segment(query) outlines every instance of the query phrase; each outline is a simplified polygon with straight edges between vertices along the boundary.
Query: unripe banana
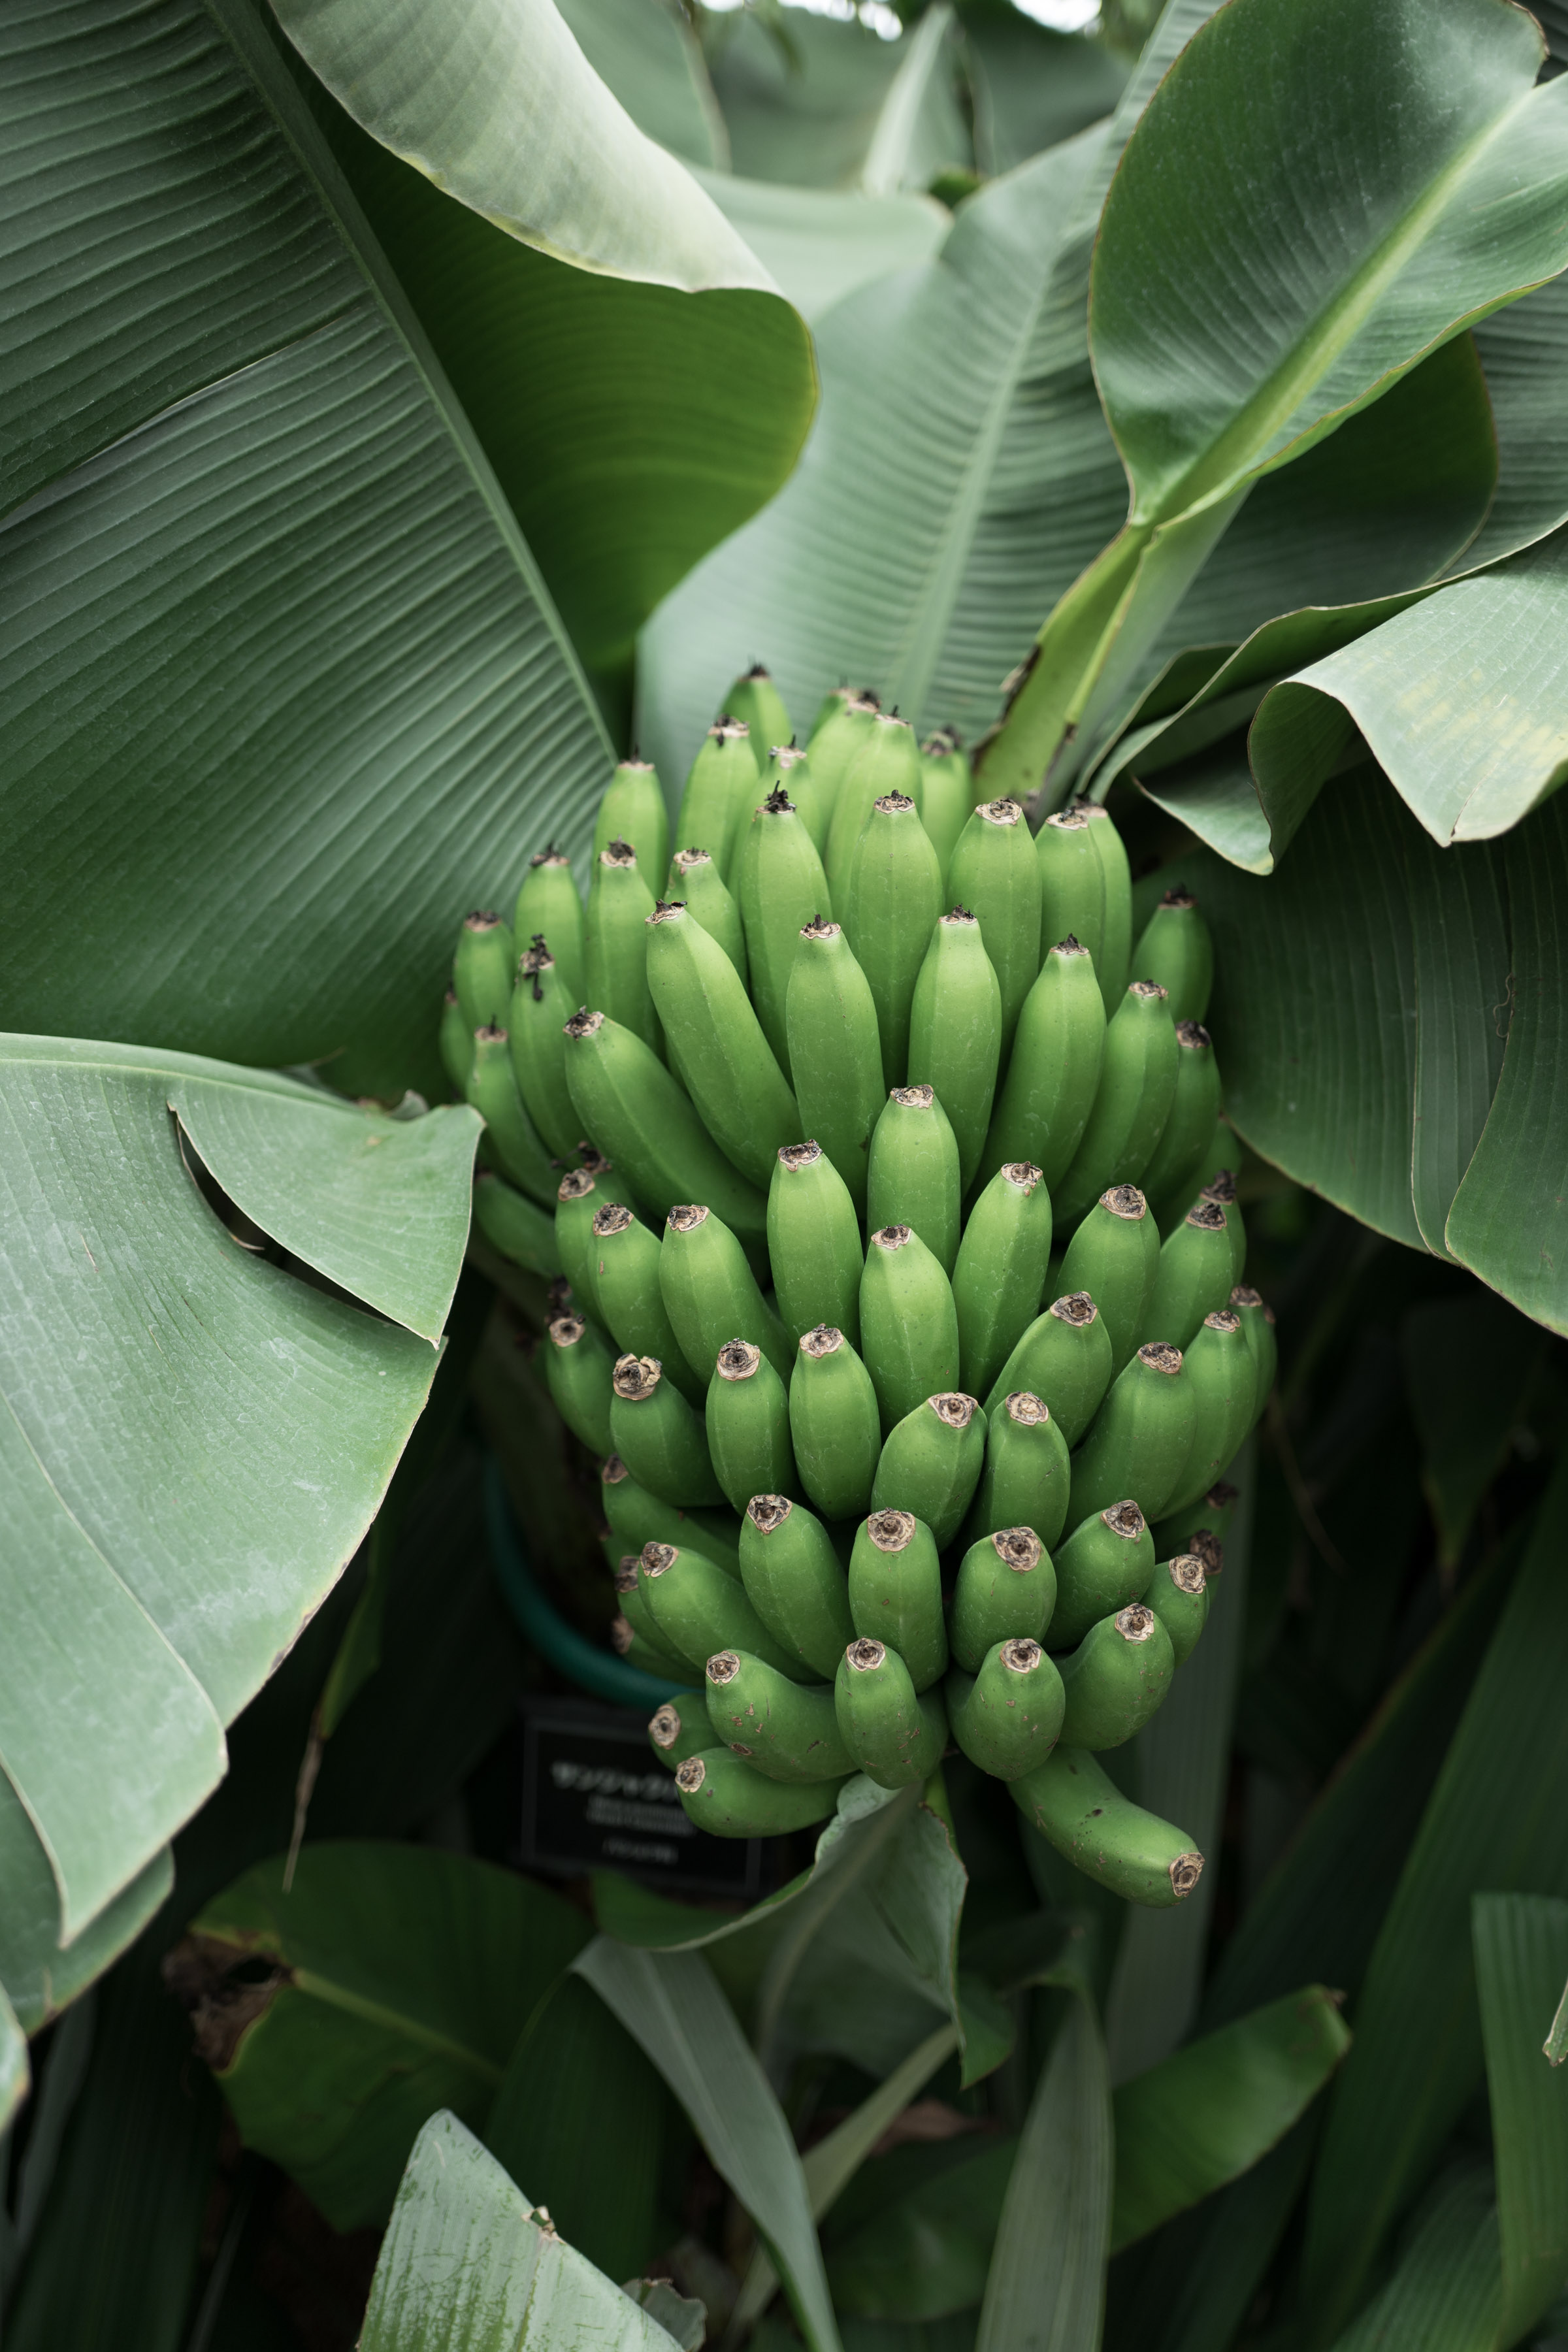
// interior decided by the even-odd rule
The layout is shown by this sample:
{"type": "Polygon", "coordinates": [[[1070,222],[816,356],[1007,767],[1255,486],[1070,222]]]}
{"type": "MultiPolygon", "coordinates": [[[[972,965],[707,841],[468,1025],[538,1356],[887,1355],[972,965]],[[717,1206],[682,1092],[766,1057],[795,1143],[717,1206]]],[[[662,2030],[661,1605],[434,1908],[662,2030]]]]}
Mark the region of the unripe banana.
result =
{"type": "Polygon", "coordinates": [[[985,1175],[1008,1160],[1026,1160],[1040,1167],[1048,1189],[1058,1184],[1077,1153],[1098,1093],[1106,1036],[1106,1015],[1091,958],[1070,932],[1049,949],[1021,1010],[1005,1076],[994,1108],[981,1165],[985,1175]]]}
{"type": "Polygon", "coordinates": [[[805,1678],[805,1668],[766,1631],[741,1584],[728,1576],[717,1563],[691,1548],[650,1541],[639,1558],[640,1584],[662,1638],[700,1673],[709,1656],[721,1648],[742,1649],[792,1677],[805,1678]]]}
{"type": "Polygon", "coordinates": [[[870,1136],[885,1100],[879,1030],[871,990],[837,923],[812,923],[802,928],[800,952],[791,971],[786,995],[786,1032],[800,1116],[806,1132],[816,1139],[844,1181],[858,1213],[865,1212],[870,1136]]]}
{"type": "Polygon", "coordinates": [[[554,1159],[566,1163],[573,1156],[583,1126],[566,1084],[564,1025],[575,1010],[563,985],[558,967],[542,935],[534,937],[521,957],[508,1018],[510,1054],[519,1092],[533,1125],[554,1159]]]}
{"type": "MultiPolygon", "coordinates": [[[[1052,945],[1072,935],[1092,959],[1098,984],[1104,950],[1105,919],[1105,876],[1090,831],[1089,818],[1082,807],[1072,807],[1046,817],[1034,843],[1041,880],[1041,929],[1039,950],[1042,960],[1052,945]]],[[[1102,1000],[1102,1013],[1114,1011],[1114,1000],[1102,1000]]]]}
{"type": "Polygon", "coordinates": [[[625,1551],[639,1552],[651,1541],[692,1546],[715,1562],[736,1582],[742,1581],[739,1558],[740,1521],[727,1509],[682,1509],[666,1503],[633,1478],[619,1455],[611,1454],[601,1466],[601,1504],[611,1533],[625,1551]]]}
{"type": "Polygon", "coordinates": [[[660,1249],[659,1279],[661,1294],[683,1354],[691,1364],[711,1366],[721,1348],[732,1337],[745,1338],[759,1347],[782,1381],[787,1383],[794,1370],[794,1349],[777,1317],[765,1303],[738,1239],[717,1215],[700,1203],[677,1203],[667,1215],[660,1249]]]}
{"type": "Polygon", "coordinates": [[[683,1663],[678,1666],[668,1664],[665,1653],[656,1650],[637,1633],[625,1616],[618,1614],[612,1619],[608,1631],[611,1645],[621,1659],[656,1681],[689,1683],[691,1670],[683,1663]]]}
{"type": "Polygon", "coordinates": [[[1008,799],[986,802],[972,812],[948,866],[947,895],[977,916],[986,952],[998,979],[1002,1006],[1002,1038],[1004,1053],[1011,1044],[1021,1009],[1040,969],[1041,889],[1038,861],[1020,803],[1008,799]]]}
{"type": "Polygon", "coordinates": [[[1161,1249],[1156,1277],[1143,1318],[1142,1336],[1186,1348],[1205,1319],[1226,1304],[1233,1286],[1233,1248],[1225,1209],[1218,1202],[1199,1201],[1174,1229],[1161,1249]]]}
{"type": "Polygon", "coordinates": [[[979,1166],[990,1124],[1001,1046],[1002,1023],[1000,989],[975,917],[961,906],[938,919],[916,980],[911,1003],[909,1053],[910,1082],[932,1087],[951,1124],[957,1146],[961,1191],[967,1193],[979,1166]]]}
{"type": "MultiPolygon", "coordinates": [[[[830,887],[841,908],[847,904],[856,849],[868,826],[876,803],[888,795],[908,800],[917,809],[921,780],[918,742],[911,726],[895,715],[878,712],[862,734],[835,791],[825,866],[830,887]]],[[[810,748],[815,764],[820,758],[815,741],[810,748]]]]}
{"type": "Polygon", "coordinates": [[[881,1446],[881,1422],[877,1394],[868,1369],[841,1329],[824,1323],[802,1335],[789,1399],[792,1441],[800,1483],[816,1508],[833,1520],[862,1516],[868,1507],[881,1446]]]}
{"type": "Polygon", "coordinates": [[[683,1760],[675,1776],[681,1804],[689,1818],[701,1830],[718,1836],[751,1839],[783,1834],[806,1828],[833,1814],[843,1781],[837,1779],[805,1785],[770,1780],[742,1759],[717,1747],[683,1760]]]}
{"type": "Polygon", "coordinates": [[[680,1085],[641,1039],[597,1012],[582,1012],[565,1025],[567,1080],[573,1101],[597,1146],[618,1166],[621,1181],[639,1204],[662,1216],[677,1202],[695,1198],[704,1201],[742,1238],[761,1244],[766,1234],[766,1198],[731,1166],[710,1135],[680,1085]]]}
{"type": "Polygon", "coordinates": [[[586,1001],[639,1037],[662,1057],[664,1040],[647,982],[647,919],[657,901],[637,867],[634,848],[624,840],[615,839],[595,861],[586,913],[586,1001]]]}
{"type": "Polygon", "coordinates": [[[658,1707],[647,1724],[649,1741],[655,1756],[673,1775],[689,1757],[701,1753],[712,1746],[713,1737],[700,1693],[689,1696],[668,1699],[658,1707]]]}
{"type": "Polygon", "coordinates": [[[720,1150],[754,1184],[767,1186],[776,1150],[800,1135],[795,1100],[769,1046],[743,984],[727,955],[682,906],[660,902],[647,920],[647,979],[655,1008],[663,1025],[669,1059],[720,1150]]]}
{"type": "Polygon", "coordinates": [[[756,797],[757,766],[744,724],[722,720],[709,730],[686,782],[674,830],[676,842],[700,846],[708,850],[727,884],[738,845],[737,832],[748,817],[756,797]]]}
{"type": "Polygon", "coordinates": [[[1163,991],[1154,983],[1136,981],[1130,984],[1106,1031],[1105,1048],[1095,1100],[1076,1153],[1053,1194],[1058,1220],[1065,1228],[1077,1222],[1106,1190],[1123,1184],[1136,1184],[1154,1154],[1173,1100],[1179,1052],[1163,991]]]}
{"type": "Polygon", "coordinates": [[[893,1087],[871,1134],[866,1216],[872,1228],[901,1224],[910,1226],[950,1276],[954,1265],[963,1223],[959,1153],[951,1124],[931,1085],[893,1087]]]}
{"type": "Polygon", "coordinates": [[[1023,1333],[985,1398],[988,1415],[1005,1395],[1018,1389],[1043,1399],[1069,1449],[1087,1429],[1112,1380],[1112,1351],[1105,1323],[1091,1296],[1081,1291],[1061,1297],[1023,1333]]]}
{"type": "Polygon", "coordinates": [[[878,1638],[861,1637],[848,1643],[836,1673],[835,1690],[836,1717],[847,1748],[860,1769],[881,1788],[895,1789],[923,1781],[935,1770],[947,1744],[947,1720],[939,1691],[916,1692],[906,1664],[896,1650],[878,1638]]]}
{"type": "MultiPolygon", "coordinates": [[[[646,1595],[641,1589],[638,1554],[623,1555],[613,1578],[621,1618],[644,1650],[678,1680],[689,1679],[689,1664],[658,1631],[646,1595]]],[[[699,1747],[710,1744],[710,1734],[704,1719],[700,1738],[689,1738],[683,1753],[694,1753],[699,1747]]],[[[680,1753],[665,1758],[672,1770],[681,1759],[680,1753]]]]}
{"type": "Polygon", "coordinates": [[[490,1170],[477,1171],[473,1196],[473,1221],[484,1237],[503,1257],[546,1279],[563,1272],[553,1218],[490,1170]]]}
{"type": "Polygon", "coordinates": [[[569,859],[552,846],[532,856],[517,900],[514,926],[515,940],[525,940],[539,933],[550,941],[566,995],[574,1006],[583,1003],[586,967],[585,914],[569,859]]]}
{"type": "Polygon", "coordinates": [[[600,802],[595,818],[593,854],[595,865],[603,852],[617,838],[631,845],[650,900],[658,896],[670,859],[668,808],[662,786],[653,765],[635,759],[618,763],[600,802]]]}
{"type": "Polygon", "coordinates": [[[504,1027],[510,1005],[514,961],[513,936],[499,913],[478,910],[466,916],[460,930],[453,967],[453,986],[470,1034],[484,1027],[504,1027]]]}
{"type": "Polygon", "coordinates": [[[705,1405],[708,1385],[698,1370],[687,1361],[664,1303],[659,1279],[660,1241],[624,1203],[609,1202],[596,1210],[593,1221],[593,1288],[599,1313],[621,1353],[657,1358],[689,1403],[699,1407],[705,1405]]]}
{"type": "MultiPolygon", "coordinates": [[[[1112,1375],[1120,1374],[1142,1338],[1159,1271],[1161,1250],[1159,1231],[1141,1191],[1128,1183],[1106,1191],[1080,1223],[1064,1255],[1060,1278],[1074,1290],[1085,1292],[1095,1300],[1110,1338],[1112,1375]]],[[[1069,1430],[1068,1444],[1077,1442],[1069,1430]]]]}
{"type": "Polygon", "coordinates": [[[1038,1394],[1015,1391],[995,1405],[987,1419],[985,1464],[970,1517],[970,1534],[978,1539],[999,1528],[1027,1527],[1048,1547],[1056,1542],[1066,1521],[1070,1477],[1068,1450],[1059,1426],[1038,1394]]]}
{"type": "Polygon", "coordinates": [[[1175,1667],[1181,1667],[1191,1654],[1204,1629],[1209,1606],[1206,1568],[1201,1557],[1184,1554],[1159,1564],[1143,1604],[1159,1618],[1170,1640],[1175,1667]]]}
{"type": "Polygon", "coordinates": [[[1100,866],[1104,888],[1104,911],[1100,943],[1095,958],[1104,996],[1108,1019],[1112,1018],[1131,977],[1131,887],[1128,856],[1116,825],[1103,807],[1092,803],[1080,803],[1089,821],[1089,842],[1100,866]]]}
{"type": "Polygon", "coordinates": [[[1176,1084],[1165,1128],[1144,1173],[1143,1186],[1163,1234],[1191,1207],[1197,1183],[1220,1129],[1221,1080],[1209,1033],[1199,1023],[1184,1022],[1175,1026],[1178,1049],[1176,1084]]]}
{"type": "Polygon", "coordinates": [[[466,1099],[468,1080],[473,1066],[473,1031],[469,1028],[454,989],[449,988],[445,995],[438,1035],[438,1045],[444,1069],[454,1093],[466,1099]]]}
{"type": "Polygon", "coordinates": [[[802,946],[801,927],[816,919],[831,919],[833,910],[820,858],[798,808],[782,788],[768,796],[757,809],[738,865],[738,893],[746,939],[752,997],[763,1034],[782,1070],[787,1075],[791,1066],[787,1040],[786,993],[790,975],[802,946]]]}
{"type": "Polygon", "coordinates": [[[1224,1573],[1224,1537],[1228,1528],[1239,1491],[1235,1486],[1221,1479],[1187,1512],[1170,1515],[1152,1530],[1157,1558],[1168,1559],[1183,1553],[1194,1555],[1202,1560],[1211,1583],[1224,1573]]]}
{"type": "Polygon", "coordinates": [[[1173,1021],[1202,1023],[1205,1018],[1213,981],[1214,959],[1210,933],[1192,895],[1179,888],[1165,893],[1142,932],[1130,961],[1137,977],[1156,981],[1166,988],[1173,1021]]]}
{"type": "Polygon", "coordinates": [[[884,1435],[929,1395],[957,1388],[960,1362],[958,1327],[951,1286],[940,1262],[905,1223],[879,1228],[871,1234],[860,1289],[860,1322],[865,1360],[877,1397],[884,1435]]]}
{"type": "Polygon", "coordinates": [[[477,1029],[474,1035],[474,1060],[468,1082],[468,1099],[485,1121],[484,1151],[500,1171],[541,1203],[549,1204],[557,1193],[557,1171],[522,1103],[513,1070],[508,1033],[503,1026],[477,1029]]]}
{"type": "Polygon", "coordinates": [[[1153,1542],[1142,1514],[1129,1499],[1080,1523],[1053,1555],[1057,1579],[1057,1603],[1048,1629],[1053,1650],[1066,1650],[1079,1643],[1095,1622],[1144,1596],[1152,1579],[1155,1561],[1153,1542]]]}
{"type": "Polygon", "coordinates": [[[983,1770],[1011,1782],[1041,1766],[1056,1744],[1064,1719],[1065,1694],[1061,1674],[1035,1638],[1013,1637],[999,1642],[985,1654],[975,1675],[956,1668],[949,1673],[944,1690],[951,1731],[962,1751],[983,1770]]]}
{"type": "Polygon", "coordinates": [[[846,777],[872,728],[879,708],[876,697],[840,688],[825,698],[806,746],[816,791],[826,817],[826,829],[817,845],[826,867],[832,821],[846,777]]]}
{"type": "Polygon", "coordinates": [[[854,1346],[858,1339],[858,1294],[863,1254],[854,1202],[837,1168],[816,1141],[786,1146],[776,1156],[768,1204],[768,1253],[780,1317],[794,1343],[818,1324],[834,1324],[854,1346]]]}
{"type": "Polygon", "coordinates": [[[708,1658],[705,1672],[708,1713],[713,1735],[734,1754],[742,1756],[771,1780],[804,1784],[846,1776],[857,1769],[838,1729],[831,1685],[801,1685],[741,1651],[727,1648],[708,1658]]]}
{"type": "Polygon", "coordinates": [[[1060,1668],[1066,1700],[1059,1733],[1067,1746],[1099,1751],[1121,1746],[1150,1720],[1166,1696],[1175,1662],[1169,1633],[1152,1611],[1140,1603],[1131,1603],[1095,1624],[1060,1668]]]}
{"type": "Polygon", "coordinates": [[[856,1530],[847,1577],[850,1612],[857,1634],[888,1643],[901,1658],[918,1692],[935,1683],[946,1667],[948,1655],[937,1548],[931,1530],[906,1510],[887,1509],[871,1513],[856,1530]]]}
{"type": "Polygon", "coordinates": [[[970,1211],[952,1278],[960,1338],[962,1375],[973,1391],[983,1397],[1038,1311],[1049,1262],[1052,1228],[1051,1202],[1037,1166],[1009,1162],[997,1171],[970,1211]]]}
{"type": "Polygon", "coordinates": [[[884,1443],[872,1487],[870,1512],[899,1510],[911,1513],[930,1528],[939,1549],[945,1549],[962,1525],[977,1486],[985,1457],[985,1423],[974,1398],[956,1391],[932,1395],[895,1426],[884,1443]]]}
{"type": "Polygon", "coordinates": [[[1207,1317],[1184,1354],[1184,1380],[1194,1398],[1194,1433],[1183,1472],[1163,1511],[1170,1516],[1186,1513],[1206,1494],[1235,1457],[1255,1418],[1256,1370],[1238,1316],[1226,1308],[1207,1317]]]}
{"type": "Polygon", "coordinates": [[[945,880],[955,846],[968,822],[973,803],[973,782],[970,768],[954,730],[941,728],[921,748],[921,789],[918,797],[921,821],[937,854],[943,877],[943,896],[950,896],[945,880]]]}
{"type": "Polygon", "coordinates": [[[753,1495],[742,1518],[740,1543],[741,1570],[748,1596],[763,1622],[787,1651],[803,1658],[814,1674],[831,1679],[847,1642],[854,1636],[846,1577],[826,1530],[811,1512],[778,1494],[753,1495]]]}
{"type": "Polygon", "coordinates": [[[603,1173],[585,1168],[569,1170],[559,1181],[554,1223],[556,1251],[576,1309],[607,1328],[598,1305],[595,1278],[596,1255],[593,1223],[596,1212],[607,1203],[607,1180],[613,1172],[606,1162],[603,1173]]]}
{"type": "Polygon", "coordinates": [[[1254,1421],[1261,1417],[1268,1405],[1276,1381],[1278,1356],[1275,1315],[1255,1289],[1241,1285],[1232,1290],[1229,1305],[1239,1316],[1255,1370],[1254,1421]]]}
{"type": "Polygon", "coordinates": [[[820,859],[825,849],[832,807],[818,787],[807,752],[794,744],[774,744],[770,761],[762,772],[759,789],[763,799],[774,790],[782,790],[795,806],[820,859]]]}
{"type": "Polygon", "coordinates": [[[883,1067],[890,1085],[902,1084],[907,1071],[913,991],[941,908],[941,877],[934,852],[921,826],[913,800],[900,793],[889,793],[874,803],[866,828],[855,845],[847,880],[835,887],[845,932],[868,981],[876,1007],[883,1067]]]}
{"type": "Polygon", "coordinates": [[[1215,1171],[1202,1188],[1198,1199],[1203,1202],[1220,1206],[1224,1213],[1230,1243],[1233,1284],[1239,1282],[1244,1271],[1247,1245],[1246,1231],[1238,1201],[1237,1181],[1234,1172],[1226,1167],[1215,1171]]]}
{"type": "Polygon", "coordinates": [[[1025,1819],[1083,1874],[1122,1898],[1152,1907],[1169,1907],[1190,1895],[1199,1881],[1204,1859],[1185,1833],[1125,1799],[1091,1753],[1059,1745],[1041,1768],[1011,1785],[1015,1801],[1025,1819]]]}
{"type": "Polygon", "coordinates": [[[988,1653],[998,1643],[1014,1638],[1044,1639],[1055,1606],[1057,1588],[1053,1563],[1033,1527],[1022,1525],[997,1530],[978,1539],[967,1549],[958,1569],[950,1626],[951,1649],[960,1669],[976,1675],[988,1653]]]}
{"type": "Polygon", "coordinates": [[[563,1314],[552,1318],[546,1331],[546,1377],[551,1398],[567,1428],[597,1455],[610,1451],[614,1360],[602,1336],[580,1315],[563,1314]]]}
{"type": "MultiPolygon", "coordinates": [[[[600,1453],[613,1451],[625,1462],[633,1477],[667,1503],[681,1507],[719,1503],[723,1497],[709,1456],[703,1422],[670,1381],[664,1378],[658,1360],[624,1354],[614,1361],[608,1429],[600,1453]]],[[[700,1664],[708,1653],[705,1649],[691,1662],[700,1664]]]]}
{"type": "Polygon", "coordinates": [[[742,1512],[752,1497],[765,1491],[791,1495],[798,1492],[791,1442],[788,1398],[779,1376],[755,1344],[735,1338],[720,1348],[707,1397],[705,1421],[708,1446],[715,1475],[733,1507],[742,1512]]]}
{"type": "Polygon", "coordinates": [[[1075,1524],[1108,1507],[1115,1498],[1131,1496],[1150,1521],[1158,1517],[1174,1493],[1193,1444],[1196,1405],[1190,1384],[1184,1380],[1182,1350],[1156,1341],[1141,1347],[1112,1385],[1073,1462],[1068,1517],[1075,1524]]]}
{"type": "Polygon", "coordinates": [[[784,703],[764,665],[757,664],[732,684],[722,706],[730,719],[745,724],[749,731],[749,740],[759,772],[766,767],[770,747],[791,742],[795,732],[784,703]]]}
{"type": "Polygon", "coordinates": [[[741,909],[710,854],[702,848],[678,849],[671,859],[664,898],[667,902],[686,904],[689,915],[723,949],[743,983],[749,979],[749,970],[741,909]]]}

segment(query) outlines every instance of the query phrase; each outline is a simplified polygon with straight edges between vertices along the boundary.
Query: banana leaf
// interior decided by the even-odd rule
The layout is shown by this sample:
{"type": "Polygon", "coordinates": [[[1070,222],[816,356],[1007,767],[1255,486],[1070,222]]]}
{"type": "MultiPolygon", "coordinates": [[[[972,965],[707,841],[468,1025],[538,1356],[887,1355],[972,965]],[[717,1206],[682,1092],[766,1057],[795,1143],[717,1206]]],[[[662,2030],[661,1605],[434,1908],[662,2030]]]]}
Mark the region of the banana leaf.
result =
{"type": "Polygon", "coordinates": [[[1568,1966],[1568,1902],[1527,1895],[1480,1895],[1472,1903],[1472,1929],[1493,2137],[1502,2293],[1500,2345],[1524,2340],[1568,2284],[1568,2079],[1544,2063],[1537,2037],[1568,1966]]]}
{"type": "Polygon", "coordinates": [[[1099,2352],[1104,2296],[1104,2265],[1110,2238],[1115,2143],[1106,2054],[1087,1989],[1078,1986],[1067,1996],[1067,2011],[1030,2106],[1006,2192],[982,2310],[976,2352],[1099,2352]]]}

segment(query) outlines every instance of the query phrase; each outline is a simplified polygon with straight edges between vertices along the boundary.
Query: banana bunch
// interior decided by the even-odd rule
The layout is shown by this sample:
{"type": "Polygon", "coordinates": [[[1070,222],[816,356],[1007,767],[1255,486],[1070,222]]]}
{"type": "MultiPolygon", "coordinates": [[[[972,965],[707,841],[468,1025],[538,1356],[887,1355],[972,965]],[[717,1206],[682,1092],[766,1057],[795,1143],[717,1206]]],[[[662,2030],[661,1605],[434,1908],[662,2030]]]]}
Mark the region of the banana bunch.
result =
{"type": "Polygon", "coordinates": [[[1098,1760],[1149,1721],[1203,1631],[1234,1494],[1222,1476],[1270,1393],[1274,1318],[1241,1276],[1246,1241],[1222,1140],[1219,1071],[1205,1027],[1213,948],[1193,898],[1168,893],[1134,940],[1128,860],[1112,821],[1089,803],[1047,817],[1035,836],[1015,801],[974,802],[957,739],[917,737],[869,696],[830,695],[804,751],[764,671],[736,682],[685,783],[671,853],[665,796],[651,765],[619,765],[598,809],[587,905],[552,847],[532,857],[510,927],[497,913],[470,914],[460,933],[440,1037],[448,1076],[486,1120],[475,1220],[497,1250],[563,1283],[545,1346],[550,1390],[564,1422],[599,1456],[622,1654],[691,1690],[658,1708],[649,1731],[693,1821],[721,1836],[793,1832],[826,1817],[852,1771],[890,1789],[926,1779],[951,1743],[1010,1788],[1024,1814],[1084,1873],[1137,1902],[1169,1905],[1191,1891],[1203,1864],[1188,1837],[1128,1801],[1098,1760]]]}

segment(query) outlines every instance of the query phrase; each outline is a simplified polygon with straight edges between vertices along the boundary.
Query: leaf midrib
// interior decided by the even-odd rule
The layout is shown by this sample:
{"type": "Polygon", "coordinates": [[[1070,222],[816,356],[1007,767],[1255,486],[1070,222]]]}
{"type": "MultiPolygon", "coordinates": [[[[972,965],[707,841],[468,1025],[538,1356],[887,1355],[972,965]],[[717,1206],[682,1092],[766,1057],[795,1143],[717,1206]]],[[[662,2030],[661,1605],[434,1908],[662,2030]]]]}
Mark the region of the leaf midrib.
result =
{"type": "Polygon", "coordinates": [[[416,2019],[306,1968],[290,1967],[284,1961],[293,1989],[337,2010],[378,2026],[432,2053],[452,2059],[492,2087],[500,2084],[504,2068],[459,2042],[416,2019]]]}

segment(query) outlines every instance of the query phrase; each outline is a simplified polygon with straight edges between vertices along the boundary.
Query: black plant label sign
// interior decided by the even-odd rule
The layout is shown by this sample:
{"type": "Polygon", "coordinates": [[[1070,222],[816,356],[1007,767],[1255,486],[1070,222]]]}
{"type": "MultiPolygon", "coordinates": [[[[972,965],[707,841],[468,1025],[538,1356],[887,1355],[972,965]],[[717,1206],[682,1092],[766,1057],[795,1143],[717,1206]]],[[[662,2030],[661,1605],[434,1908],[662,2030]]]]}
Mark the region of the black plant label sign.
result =
{"type": "Polygon", "coordinates": [[[524,1717],[522,1811],[520,1863],[525,1870],[563,1876],[607,1870],[668,1889],[749,1899],[761,1891],[764,1873],[764,1842],[719,1839],[691,1823],[681,1807],[673,1775],[653,1754],[643,1723],[621,1710],[580,1700],[539,1699],[528,1702],[524,1717]]]}

